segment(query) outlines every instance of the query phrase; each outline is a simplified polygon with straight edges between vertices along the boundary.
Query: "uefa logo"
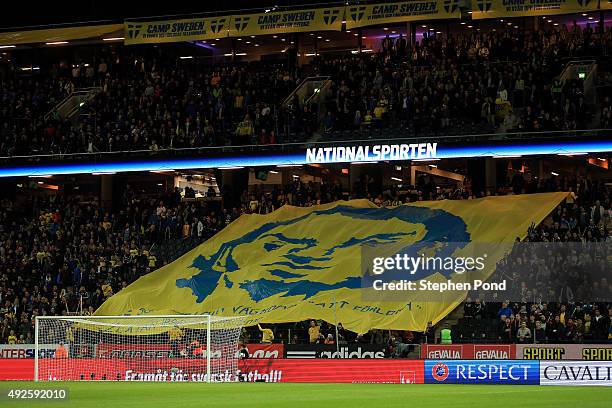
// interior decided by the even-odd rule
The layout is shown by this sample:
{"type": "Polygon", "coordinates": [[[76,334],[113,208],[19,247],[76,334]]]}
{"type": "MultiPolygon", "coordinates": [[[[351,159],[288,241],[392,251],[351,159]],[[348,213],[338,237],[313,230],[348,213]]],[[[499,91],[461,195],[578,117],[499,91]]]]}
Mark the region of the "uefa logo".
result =
{"type": "Polygon", "coordinates": [[[432,368],[432,377],[437,381],[442,381],[446,380],[449,375],[449,369],[447,365],[443,363],[436,363],[432,368]]]}
{"type": "Polygon", "coordinates": [[[416,372],[414,371],[400,371],[400,384],[415,384],[416,382],[416,372]]]}

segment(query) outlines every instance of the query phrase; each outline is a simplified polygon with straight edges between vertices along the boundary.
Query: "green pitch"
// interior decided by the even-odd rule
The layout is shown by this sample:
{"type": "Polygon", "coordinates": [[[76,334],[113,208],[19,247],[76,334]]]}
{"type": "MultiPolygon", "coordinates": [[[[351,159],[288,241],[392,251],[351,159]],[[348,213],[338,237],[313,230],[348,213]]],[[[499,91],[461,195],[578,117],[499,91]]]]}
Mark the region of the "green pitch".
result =
{"type": "Polygon", "coordinates": [[[612,404],[612,387],[566,387],[471,385],[418,385],[386,384],[309,384],[239,383],[225,384],[183,383],[100,383],[94,382],[64,383],[0,382],[0,388],[3,394],[0,398],[0,404],[3,408],[14,407],[72,407],[78,408],[135,407],[151,408],[228,407],[281,407],[298,408],[302,407],[345,408],[377,407],[454,408],[548,408],[572,407],[591,408],[610,408],[612,404]],[[44,402],[36,403],[31,400],[7,402],[6,392],[12,388],[25,389],[65,387],[69,390],[68,402],[44,402]]]}

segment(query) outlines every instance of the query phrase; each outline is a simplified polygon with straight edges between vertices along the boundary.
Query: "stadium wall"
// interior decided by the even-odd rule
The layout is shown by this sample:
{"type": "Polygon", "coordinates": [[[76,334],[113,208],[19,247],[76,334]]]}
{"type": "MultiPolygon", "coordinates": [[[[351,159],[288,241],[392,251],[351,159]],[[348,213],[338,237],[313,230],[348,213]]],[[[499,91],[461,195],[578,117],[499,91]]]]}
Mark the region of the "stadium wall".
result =
{"type": "MultiPolygon", "coordinates": [[[[495,384],[518,385],[589,385],[612,386],[612,362],[575,361],[501,360],[393,360],[353,359],[349,360],[285,359],[249,359],[240,362],[239,371],[235,373],[225,372],[214,378],[213,381],[224,382],[351,383],[442,384],[495,384]]],[[[117,379],[121,381],[131,381],[145,374],[151,381],[204,382],[206,377],[200,372],[178,373],[170,377],[171,368],[179,362],[172,359],[150,360],[147,372],[134,372],[130,367],[131,359],[112,360],[106,359],[81,359],[80,368],[62,374],[49,371],[45,372],[47,380],[100,380],[117,379]],[[162,379],[157,376],[166,374],[162,379]]],[[[34,359],[0,359],[0,380],[33,380],[34,359]]],[[[138,360],[138,366],[142,366],[142,360],[138,360]]]]}
{"type": "MultiPolygon", "coordinates": [[[[513,359],[536,360],[574,360],[597,361],[612,361],[612,344],[453,344],[449,345],[437,344],[413,345],[421,348],[421,359],[468,360],[509,360],[513,359]]],[[[388,357],[385,345],[365,344],[347,344],[341,345],[305,344],[295,345],[250,343],[246,345],[251,359],[299,359],[310,358],[333,359],[383,359],[388,357]]],[[[145,358],[170,358],[170,345],[163,344],[140,345],[136,351],[136,345],[106,344],[97,344],[93,349],[87,348],[87,352],[83,352],[83,347],[77,347],[73,352],[81,357],[116,358],[138,357],[145,358]]],[[[0,359],[34,359],[34,345],[28,344],[6,345],[0,345],[0,359]]],[[[52,358],[58,344],[40,344],[39,349],[41,358],[52,358]]]]}

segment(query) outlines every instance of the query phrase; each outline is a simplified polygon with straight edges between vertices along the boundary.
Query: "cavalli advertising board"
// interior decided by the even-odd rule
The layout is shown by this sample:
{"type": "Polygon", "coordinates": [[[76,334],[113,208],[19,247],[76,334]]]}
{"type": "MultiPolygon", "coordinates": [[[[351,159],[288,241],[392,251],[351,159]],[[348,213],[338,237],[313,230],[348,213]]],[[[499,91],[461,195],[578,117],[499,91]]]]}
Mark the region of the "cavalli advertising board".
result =
{"type": "Polygon", "coordinates": [[[542,361],[540,364],[540,385],[567,385],[572,386],[581,385],[612,386],[612,362],[606,361],[542,361]]]}

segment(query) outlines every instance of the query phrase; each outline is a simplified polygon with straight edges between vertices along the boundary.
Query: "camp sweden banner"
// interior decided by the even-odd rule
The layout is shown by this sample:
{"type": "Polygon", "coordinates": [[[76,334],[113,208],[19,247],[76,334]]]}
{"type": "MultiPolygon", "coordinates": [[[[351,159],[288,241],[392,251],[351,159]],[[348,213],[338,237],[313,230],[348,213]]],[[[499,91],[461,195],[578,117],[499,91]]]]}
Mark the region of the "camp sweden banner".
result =
{"type": "Polygon", "coordinates": [[[175,20],[166,20],[146,22],[125,22],[124,26],[125,34],[125,45],[153,43],[177,42],[184,41],[207,40],[226,37],[229,26],[230,16],[218,16],[220,17],[198,18],[175,20]]]}
{"type": "Polygon", "coordinates": [[[322,319],[330,323],[338,322],[351,331],[364,333],[373,328],[423,331],[429,321],[438,322],[464,300],[465,292],[447,292],[434,301],[418,302],[410,299],[413,294],[407,293],[403,301],[363,301],[361,285],[361,246],[390,241],[396,244],[404,242],[406,246],[421,242],[436,246],[460,234],[469,247],[478,243],[494,243],[501,250],[488,254],[490,269],[482,272],[488,277],[493,271],[494,266],[511,248],[516,237],[524,238],[531,223],[538,224],[566,197],[567,193],[544,193],[527,195],[492,197],[470,200],[448,200],[418,203],[391,208],[379,208],[367,200],[346,201],[306,208],[285,206],[267,215],[243,215],[209,240],[172,263],[142,277],[110,298],[95,313],[99,315],[211,314],[222,316],[248,316],[244,324],[294,322],[309,319],[322,319]]]}
{"type": "Polygon", "coordinates": [[[340,31],[342,27],[342,23],[344,12],[344,7],[335,7],[331,8],[319,8],[262,13],[242,15],[236,15],[231,17],[230,31],[230,36],[234,37],[255,35],[278,34],[305,32],[328,31],[340,31]]]}
{"type": "Polygon", "coordinates": [[[612,0],[600,0],[600,9],[603,10],[612,10],[612,0]]]}
{"type": "Polygon", "coordinates": [[[377,4],[348,6],[346,8],[346,28],[349,29],[371,25],[386,24],[402,22],[441,19],[460,18],[461,14],[458,0],[414,0],[410,1],[377,4]]]}
{"type": "Polygon", "coordinates": [[[472,0],[472,19],[498,18],[536,16],[547,16],[551,15],[580,13],[598,10],[598,0],[472,0]]]}

